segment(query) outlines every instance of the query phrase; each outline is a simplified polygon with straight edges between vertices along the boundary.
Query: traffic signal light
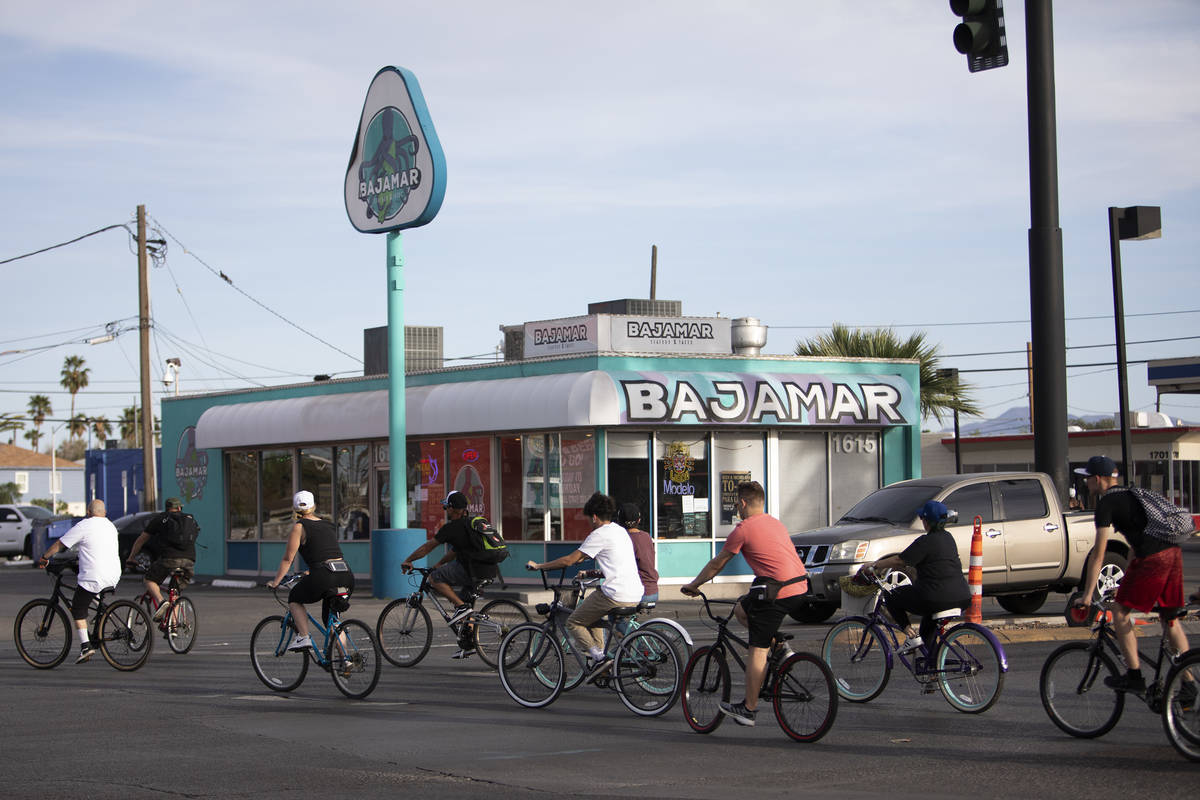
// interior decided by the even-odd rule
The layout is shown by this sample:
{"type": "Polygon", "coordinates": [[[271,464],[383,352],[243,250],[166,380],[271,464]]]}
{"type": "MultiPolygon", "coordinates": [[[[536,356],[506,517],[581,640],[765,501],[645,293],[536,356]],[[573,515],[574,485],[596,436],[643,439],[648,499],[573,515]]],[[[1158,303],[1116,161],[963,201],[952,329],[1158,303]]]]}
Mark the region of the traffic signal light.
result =
{"type": "Polygon", "coordinates": [[[956,49],[967,56],[969,71],[976,72],[1008,65],[1008,56],[1003,9],[1003,0],[950,0],[950,6],[953,13],[961,17],[962,21],[954,30],[953,39],[956,49]]]}

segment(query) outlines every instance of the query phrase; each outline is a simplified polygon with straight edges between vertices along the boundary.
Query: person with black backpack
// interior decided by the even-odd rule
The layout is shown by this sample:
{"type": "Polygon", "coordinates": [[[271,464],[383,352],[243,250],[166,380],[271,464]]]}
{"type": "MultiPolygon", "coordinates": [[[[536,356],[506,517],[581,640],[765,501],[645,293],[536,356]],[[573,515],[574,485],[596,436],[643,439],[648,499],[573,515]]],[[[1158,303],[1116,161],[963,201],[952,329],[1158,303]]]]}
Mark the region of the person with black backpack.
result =
{"type": "Polygon", "coordinates": [[[176,570],[182,571],[178,581],[181,590],[194,578],[195,552],[195,543],[201,529],[192,515],[184,513],[180,498],[172,497],[165,500],[165,512],[152,518],[134,543],[127,558],[127,563],[133,565],[143,547],[153,555],[153,561],[144,576],[144,586],[153,599],[155,607],[153,618],[155,622],[161,621],[170,607],[163,603],[161,584],[176,570]]]}
{"type": "MultiPolygon", "coordinates": [[[[1152,525],[1148,511],[1162,509],[1169,513],[1171,504],[1163,498],[1142,499],[1143,491],[1119,484],[1117,466],[1110,457],[1099,455],[1089,459],[1086,467],[1074,470],[1077,474],[1086,475],[1089,492],[1098,499],[1095,511],[1096,539],[1088,558],[1083,585],[1074,605],[1089,608],[1103,562],[1108,539],[1115,529],[1125,536],[1134,554],[1117,590],[1112,610],[1114,631],[1127,667],[1126,675],[1105,677],[1105,684],[1118,691],[1144,693],[1146,685],[1141,672],[1136,640],[1130,615],[1133,610],[1148,613],[1156,606],[1163,608],[1176,608],[1185,606],[1184,596],[1181,547],[1171,541],[1164,525],[1152,525]]],[[[1175,619],[1160,618],[1160,622],[1177,652],[1182,653],[1189,649],[1186,635],[1175,619]]]]}

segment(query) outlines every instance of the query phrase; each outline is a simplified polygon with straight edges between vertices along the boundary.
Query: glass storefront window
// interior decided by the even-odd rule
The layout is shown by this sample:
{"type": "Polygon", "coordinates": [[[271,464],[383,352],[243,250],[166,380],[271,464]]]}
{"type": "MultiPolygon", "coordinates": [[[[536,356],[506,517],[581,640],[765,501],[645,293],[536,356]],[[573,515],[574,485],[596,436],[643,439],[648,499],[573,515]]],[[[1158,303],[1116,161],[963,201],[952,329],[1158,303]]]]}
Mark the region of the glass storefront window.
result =
{"type": "Polygon", "coordinates": [[[335,512],[334,505],[333,474],[333,447],[307,447],[300,450],[300,489],[312,492],[315,498],[317,515],[323,519],[333,521],[335,512]]]}
{"type": "Polygon", "coordinates": [[[522,505],[523,517],[523,540],[546,540],[546,516],[547,501],[546,492],[546,448],[544,435],[526,435],[522,437],[523,455],[522,483],[523,489],[522,505]]]}
{"type": "Polygon", "coordinates": [[[227,535],[230,540],[252,540],[258,538],[258,453],[254,451],[242,451],[226,453],[226,471],[228,483],[228,508],[227,535]]]}
{"type": "Polygon", "coordinates": [[[334,476],[336,487],[334,510],[339,538],[343,540],[365,540],[369,538],[371,527],[369,503],[369,450],[366,444],[347,444],[336,447],[334,476]]]}
{"type": "Polygon", "coordinates": [[[642,516],[644,529],[651,530],[651,480],[652,470],[649,455],[650,436],[646,433],[610,433],[606,437],[607,472],[608,492],[619,504],[629,502],[638,503],[642,516]]]}
{"type": "Polygon", "coordinates": [[[780,433],[779,438],[779,474],[775,476],[780,502],[776,515],[791,533],[822,527],[830,524],[828,505],[827,435],[823,433],[780,433]]]}
{"type": "Polygon", "coordinates": [[[409,527],[423,529],[433,534],[445,523],[445,513],[440,504],[446,495],[446,474],[445,444],[442,440],[422,440],[408,442],[409,527]]]}
{"type": "Polygon", "coordinates": [[[687,434],[681,431],[660,433],[655,442],[655,494],[657,518],[657,538],[708,538],[711,534],[710,518],[708,440],[706,435],[687,434]]]}
{"type": "Polygon", "coordinates": [[[522,437],[507,436],[499,438],[500,496],[500,530],[506,539],[519,540],[527,538],[523,523],[523,501],[524,493],[522,437]]]}
{"type": "Polygon", "coordinates": [[[292,449],[262,450],[261,463],[261,509],[260,513],[262,538],[266,540],[281,540],[286,538],[293,524],[292,504],[294,479],[293,472],[294,458],[292,449]]]}
{"type": "MultiPolygon", "coordinates": [[[[467,496],[469,505],[468,510],[471,515],[481,515],[490,518],[491,462],[491,437],[468,437],[447,440],[448,456],[448,491],[458,491],[467,496]]],[[[444,495],[437,500],[444,499],[444,495]]]]}
{"type": "Polygon", "coordinates": [[[879,436],[877,432],[857,432],[853,433],[830,433],[829,438],[831,497],[831,516],[835,521],[859,501],[880,487],[879,436]]]}
{"type": "Polygon", "coordinates": [[[376,467],[375,472],[375,486],[376,506],[380,529],[391,529],[391,500],[390,469],[376,467]]]}
{"type": "Polygon", "coordinates": [[[583,515],[582,508],[596,490],[595,469],[595,440],[589,434],[575,439],[578,434],[561,434],[561,494],[563,529],[563,539],[569,541],[583,541],[591,531],[590,519],[583,515]]]}
{"type": "MultiPolygon", "coordinates": [[[[717,538],[726,538],[739,521],[736,508],[737,486],[741,483],[754,480],[766,487],[764,437],[762,433],[743,432],[714,433],[713,450],[715,468],[718,472],[718,484],[720,495],[715,502],[715,534],[717,538]]],[[[768,512],[774,513],[775,509],[767,508],[768,512]]]]}

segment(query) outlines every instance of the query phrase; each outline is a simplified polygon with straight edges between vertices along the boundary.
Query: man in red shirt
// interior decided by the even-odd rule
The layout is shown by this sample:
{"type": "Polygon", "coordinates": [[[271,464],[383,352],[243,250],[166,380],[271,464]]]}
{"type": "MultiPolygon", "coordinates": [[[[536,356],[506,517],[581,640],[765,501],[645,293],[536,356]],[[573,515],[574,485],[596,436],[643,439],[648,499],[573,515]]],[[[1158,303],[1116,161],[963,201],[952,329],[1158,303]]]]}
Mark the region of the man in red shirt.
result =
{"type": "Polygon", "coordinates": [[[746,668],[744,701],[739,703],[720,703],[720,710],[741,725],[753,726],[760,692],[765,677],[768,653],[775,635],[785,616],[800,609],[803,602],[800,598],[809,589],[805,570],[785,527],[780,521],[765,513],[765,492],[757,480],[738,485],[737,511],[741,521],[727,539],[723,548],[691,582],[681,587],[681,593],[695,597],[701,585],[716,576],[735,555],[742,554],[756,577],[750,591],[735,608],[736,617],[749,629],[749,650],[746,668]],[[774,599],[766,599],[763,594],[777,588],[774,599]]]}

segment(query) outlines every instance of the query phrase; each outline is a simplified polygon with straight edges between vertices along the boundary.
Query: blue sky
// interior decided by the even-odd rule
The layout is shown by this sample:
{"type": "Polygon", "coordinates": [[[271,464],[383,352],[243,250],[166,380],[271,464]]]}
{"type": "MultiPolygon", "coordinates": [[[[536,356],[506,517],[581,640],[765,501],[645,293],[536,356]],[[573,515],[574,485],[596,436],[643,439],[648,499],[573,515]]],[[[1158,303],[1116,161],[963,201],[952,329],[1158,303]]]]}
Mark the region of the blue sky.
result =
{"type": "MultiPolygon", "coordinates": [[[[583,314],[589,301],[648,296],[650,245],[659,246],[657,297],[682,301],[685,315],[757,316],[770,327],[767,351],[781,354],[835,322],[926,331],[949,365],[964,370],[1022,367],[1030,329],[1027,234],[1030,225],[1023,2],[1008,2],[1010,66],[972,76],[950,41],[956,19],[942,0],[879,2],[867,16],[847,3],[619,2],[602,6],[551,2],[243,3],[65,2],[43,7],[0,1],[0,261],[126,221],[142,203],[169,242],[165,265],[152,271],[155,376],[167,357],[181,357],[184,393],[272,384],[361,370],[362,329],[386,324],[385,239],[354,231],[343,208],[342,183],[366,87],[380,66],[403,65],[418,76],[445,153],[449,180],[441,213],[430,225],[404,233],[406,321],[444,327],[447,357],[494,353],[502,324],[583,314]],[[226,273],[238,288],[319,338],[307,336],[234,290],[208,268],[226,273]]],[[[1200,354],[1200,253],[1200,5],[1190,0],[1058,2],[1055,23],[1059,176],[1069,365],[1115,361],[1106,207],[1147,204],[1163,206],[1163,239],[1122,245],[1127,335],[1129,346],[1130,361],[1200,354]]],[[[57,382],[65,355],[82,354],[93,371],[77,409],[114,419],[137,395],[136,260],[121,230],[0,267],[6,301],[0,335],[0,354],[0,412],[22,412],[32,392],[50,393],[58,419],[70,405],[57,382]],[[108,344],[37,348],[95,336],[119,319],[129,331],[108,344]]],[[[1113,413],[1117,406],[1115,366],[1069,368],[1068,405],[1071,414],[1113,413]]],[[[1022,371],[965,374],[988,417],[1028,401],[1022,371]]],[[[1144,364],[1132,363],[1131,407],[1153,410],[1144,364]]],[[[1200,422],[1200,398],[1165,398],[1163,411],[1200,422]]]]}

